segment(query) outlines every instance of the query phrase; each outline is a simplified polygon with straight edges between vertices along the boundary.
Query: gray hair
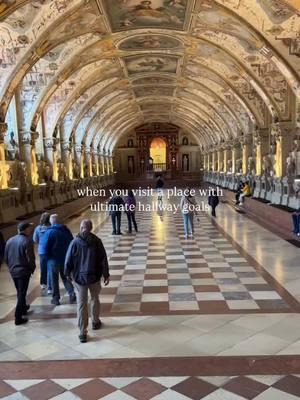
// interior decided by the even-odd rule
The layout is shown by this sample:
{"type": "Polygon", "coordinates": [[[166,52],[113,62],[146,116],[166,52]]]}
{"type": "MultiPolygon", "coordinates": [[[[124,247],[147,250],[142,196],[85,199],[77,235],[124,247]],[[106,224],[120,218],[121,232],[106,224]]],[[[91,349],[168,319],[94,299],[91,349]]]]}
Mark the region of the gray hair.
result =
{"type": "Polygon", "coordinates": [[[51,214],[50,217],[50,224],[53,225],[58,223],[58,214],[51,214]]]}
{"type": "Polygon", "coordinates": [[[90,233],[92,231],[93,227],[92,221],[88,219],[85,219],[81,221],[80,228],[80,232],[82,233],[87,232],[85,233],[90,233]]]}

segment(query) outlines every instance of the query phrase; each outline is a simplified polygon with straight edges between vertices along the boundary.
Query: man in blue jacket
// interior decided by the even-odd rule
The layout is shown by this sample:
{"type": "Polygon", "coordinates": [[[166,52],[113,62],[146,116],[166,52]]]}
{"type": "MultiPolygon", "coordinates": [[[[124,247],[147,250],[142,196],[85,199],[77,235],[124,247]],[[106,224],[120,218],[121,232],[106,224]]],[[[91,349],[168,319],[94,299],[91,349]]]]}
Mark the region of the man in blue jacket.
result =
{"type": "Polygon", "coordinates": [[[92,233],[92,222],[89,220],[82,220],[80,227],[80,233],[71,243],[68,250],[65,263],[65,274],[68,278],[73,280],[77,295],[77,302],[78,324],[80,332],[79,338],[81,343],[87,342],[88,314],[88,291],[91,295],[92,327],[94,331],[101,328],[99,295],[101,288],[101,280],[103,276],[105,286],[109,284],[109,270],[106,252],[102,243],[101,239],[92,233]]]}
{"type": "Polygon", "coordinates": [[[44,235],[43,241],[45,248],[45,254],[47,258],[47,266],[50,273],[52,292],[52,297],[51,304],[60,305],[59,274],[69,295],[70,303],[76,302],[76,297],[74,292],[74,288],[71,282],[67,280],[64,274],[64,266],[66,254],[70,243],[73,238],[73,236],[69,229],[64,225],[58,223],[58,214],[54,214],[50,216],[50,222],[51,226],[47,229],[44,235]]]}

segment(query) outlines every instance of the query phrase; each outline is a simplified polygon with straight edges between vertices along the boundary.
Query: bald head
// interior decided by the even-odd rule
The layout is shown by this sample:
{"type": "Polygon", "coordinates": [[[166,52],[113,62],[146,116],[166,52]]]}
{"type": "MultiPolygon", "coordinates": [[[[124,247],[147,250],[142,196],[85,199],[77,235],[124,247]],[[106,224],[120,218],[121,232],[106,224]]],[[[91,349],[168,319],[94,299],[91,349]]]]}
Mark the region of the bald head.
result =
{"type": "Polygon", "coordinates": [[[54,214],[50,215],[50,224],[53,225],[58,224],[59,222],[59,218],[58,214],[54,214]]]}
{"type": "Polygon", "coordinates": [[[80,227],[80,231],[81,233],[85,233],[86,234],[91,232],[93,228],[93,225],[91,220],[85,219],[81,221],[80,227]]]}

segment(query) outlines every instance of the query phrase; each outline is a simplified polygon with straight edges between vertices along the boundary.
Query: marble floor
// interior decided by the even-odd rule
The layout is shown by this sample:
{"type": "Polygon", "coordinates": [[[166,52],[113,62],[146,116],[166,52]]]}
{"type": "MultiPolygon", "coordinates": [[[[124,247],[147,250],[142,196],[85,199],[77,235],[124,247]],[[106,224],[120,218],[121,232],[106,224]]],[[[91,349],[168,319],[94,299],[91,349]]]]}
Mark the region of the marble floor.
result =
{"type": "MultiPolygon", "coordinates": [[[[105,214],[86,211],[72,219],[68,224],[73,232],[77,232],[80,219],[87,216],[93,219],[96,233],[101,237],[108,252],[111,275],[111,284],[101,292],[102,315],[103,328],[99,331],[89,331],[90,341],[80,345],[77,334],[76,305],[69,305],[67,296],[63,296],[62,305],[57,307],[51,306],[49,297],[41,294],[36,273],[30,285],[29,295],[32,311],[28,326],[15,327],[13,320],[15,293],[5,265],[0,272],[0,398],[15,399],[101,399],[233,399],[299,399],[300,349],[300,274],[299,249],[236,212],[228,205],[220,204],[217,219],[213,220],[204,212],[200,213],[200,222],[195,224],[195,238],[185,239],[181,215],[168,212],[138,213],[139,234],[126,234],[126,220],[123,216],[123,236],[112,236],[110,222],[105,214]],[[107,368],[117,367],[114,375],[108,377],[101,372],[97,375],[69,374],[63,369],[60,376],[49,376],[48,361],[57,364],[62,360],[90,363],[94,361],[111,362],[125,360],[130,364],[149,360],[153,363],[161,357],[170,362],[164,371],[135,370],[132,366],[125,379],[120,364],[109,364],[107,368]],[[272,363],[259,369],[248,362],[262,356],[272,363]],[[240,367],[229,370],[232,359],[247,363],[252,367],[242,372],[240,367]],[[204,367],[190,372],[182,362],[183,357],[190,357],[190,362],[204,367]],[[220,357],[222,369],[208,371],[207,365],[213,365],[216,357],[220,357]],[[26,362],[30,365],[22,377],[15,373],[26,362]],[[9,365],[15,367],[3,380],[1,367],[6,372],[9,365]],[[179,367],[172,376],[172,359],[179,367]],[[45,397],[39,397],[43,387],[50,393],[45,397]],[[293,367],[282,363],[292,357],[293,367]],[[36,374],[45,366],[44,376],[36,374]]],[[[143,204],[148,200],[140,199],[143,204]]]]}

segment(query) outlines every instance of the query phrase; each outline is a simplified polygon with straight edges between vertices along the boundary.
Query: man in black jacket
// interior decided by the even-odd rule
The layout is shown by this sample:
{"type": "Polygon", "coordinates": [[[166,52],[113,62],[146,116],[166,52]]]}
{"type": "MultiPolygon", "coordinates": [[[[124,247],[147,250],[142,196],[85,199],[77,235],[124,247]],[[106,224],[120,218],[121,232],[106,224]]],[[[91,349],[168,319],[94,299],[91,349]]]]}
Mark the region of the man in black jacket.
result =
{"type": "Polygon", "coordinates": [[[93,226],[91,220],[82,220],[80,227],[80,232],[76,238],[71,242],[66,256],[64,273],[68,279],[72,279],[75,288],[77,292],[77,304],[78,324],[80,332],[79,338],[81,343],[85,343],[87,340],[88,314],[88,291],[90,292],[91,298],[92,324],[93,331],[101,328],[101,322],[99,317],[100,313],[100,307],[99,296],[101,288],[101,278],[103,277],[105,286],[109,285],[109,270],[106,252],[102,243],[101,239],[92,233],[93,226]]]}
{"type": "Polygon", "coordinates": [[[34,273],[36,267],[35,263],[34,244],[33,246],[32,235],[33,229],[30,223],[23,222],[18,225],[18,234],[8,240],[6,244],[4,257],[15,285],[17,292],[17,303],[15,313],[15,324],[20,325],[28,322],[28,319],[24,317],[29,309],[30,305],[26,305],[26,296],[31,275],[34,273]]]}

